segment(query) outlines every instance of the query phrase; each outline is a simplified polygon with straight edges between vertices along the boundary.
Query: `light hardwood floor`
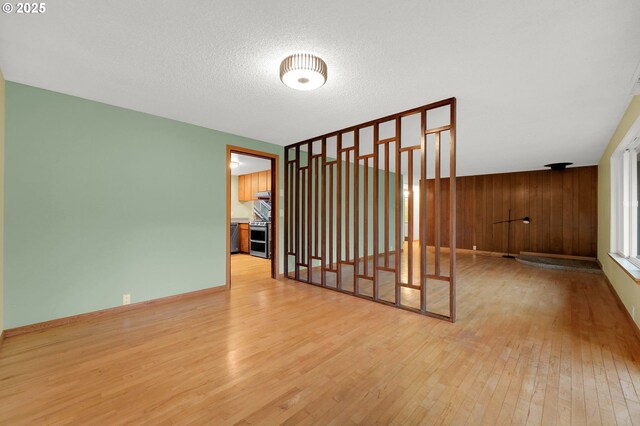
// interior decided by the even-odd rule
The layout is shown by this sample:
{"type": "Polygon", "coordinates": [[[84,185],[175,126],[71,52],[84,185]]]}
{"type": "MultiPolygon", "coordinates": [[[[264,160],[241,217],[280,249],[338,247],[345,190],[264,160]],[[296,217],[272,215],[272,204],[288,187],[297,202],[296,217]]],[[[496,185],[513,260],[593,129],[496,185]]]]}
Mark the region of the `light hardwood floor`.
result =
{"type": "Polygon", "coordinates": [[[0,424],[169,424],[299,423],[334,424],[640,424],[640,344],[601,276],[539,269],[501,258],[459,254],[458,322],[453,324],[289,280],[269,280],[268,263],[245,255],[234,255],[232,291],[197,297],[6,339],[0,347],[0,424]]]}

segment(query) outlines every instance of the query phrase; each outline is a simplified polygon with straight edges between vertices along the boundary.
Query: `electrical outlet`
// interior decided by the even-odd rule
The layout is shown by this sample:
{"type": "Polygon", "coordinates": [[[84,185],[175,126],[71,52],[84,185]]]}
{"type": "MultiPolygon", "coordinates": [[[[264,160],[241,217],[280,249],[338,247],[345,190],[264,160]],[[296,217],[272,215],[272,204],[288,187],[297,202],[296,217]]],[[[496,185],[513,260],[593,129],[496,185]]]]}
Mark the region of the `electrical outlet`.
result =
{"type": "Polygon", "coordinates": [[[127,305],[131,303],[131,295],[129,294],[123,294],[122,299],[122,305],[127,305]]]}
{"type": "Polygon", "coordinates": [[[473,249],[474,251],[477,250],[477,246],[475,245],[473,245],[473,249]]]}

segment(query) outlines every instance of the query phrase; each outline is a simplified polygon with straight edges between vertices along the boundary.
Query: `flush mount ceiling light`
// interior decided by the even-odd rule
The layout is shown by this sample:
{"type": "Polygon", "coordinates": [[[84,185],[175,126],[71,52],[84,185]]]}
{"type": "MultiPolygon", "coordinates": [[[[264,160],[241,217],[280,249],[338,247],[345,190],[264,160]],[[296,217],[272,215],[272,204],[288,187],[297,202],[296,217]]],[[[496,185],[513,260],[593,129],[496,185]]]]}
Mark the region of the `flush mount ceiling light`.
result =
{"type": "Polygon", "coordinates": [[[236,161],[231,161],[229,165],[230,169],[234,169],[238,167],[240,164],[240,162],[236,161]]]}
{"type": "Polygon", "coordinates": [[[285,58],[280,65],[280,79],[286,85],[297,90],[307,91],[316,89],[320,87],[326,82],[327,76],[327,65],[322,59],[311,54],[303,53],[298,53],[285,58]]]}

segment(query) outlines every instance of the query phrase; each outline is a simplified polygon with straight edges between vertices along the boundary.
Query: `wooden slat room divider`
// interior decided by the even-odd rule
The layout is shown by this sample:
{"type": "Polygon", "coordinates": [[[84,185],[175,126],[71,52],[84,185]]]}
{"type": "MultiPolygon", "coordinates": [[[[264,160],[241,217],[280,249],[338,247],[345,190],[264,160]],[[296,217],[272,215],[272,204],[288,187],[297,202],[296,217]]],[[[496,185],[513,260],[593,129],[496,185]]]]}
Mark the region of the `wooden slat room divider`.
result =
{"type": "Polygon", "coordinates": [[[430,316],[455,321],[456,292],[455,271],[456,190],[455,186],[456,156],[456,99],[451,98],[333,132],[285,147],[285,191],[284,224],[285,275],[289,278],[430,316]],[[450,181],[447,200],[442,200],[441,179],[450,181]],[[441,226],[447,226],[448,247],[441,247],[441,226]],[[434,179],[435,189],[431,196],[427,195],[427,179],[434,179]]]}

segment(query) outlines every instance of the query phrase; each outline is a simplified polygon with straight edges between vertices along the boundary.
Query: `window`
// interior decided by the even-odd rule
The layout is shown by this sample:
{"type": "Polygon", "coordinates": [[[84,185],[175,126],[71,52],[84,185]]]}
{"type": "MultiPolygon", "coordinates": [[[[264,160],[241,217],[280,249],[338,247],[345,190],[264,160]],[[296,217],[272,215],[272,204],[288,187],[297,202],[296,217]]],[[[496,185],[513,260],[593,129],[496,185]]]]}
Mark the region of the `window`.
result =
{"type": "Polygon", "coordinates": [[[611,252],[625,258],[636,266],[640,268],[640,240],[639,235],[640,211],[638,205],[640,186],[640,119],[638,119],[621,142],[611,158],[611,252]]]}

